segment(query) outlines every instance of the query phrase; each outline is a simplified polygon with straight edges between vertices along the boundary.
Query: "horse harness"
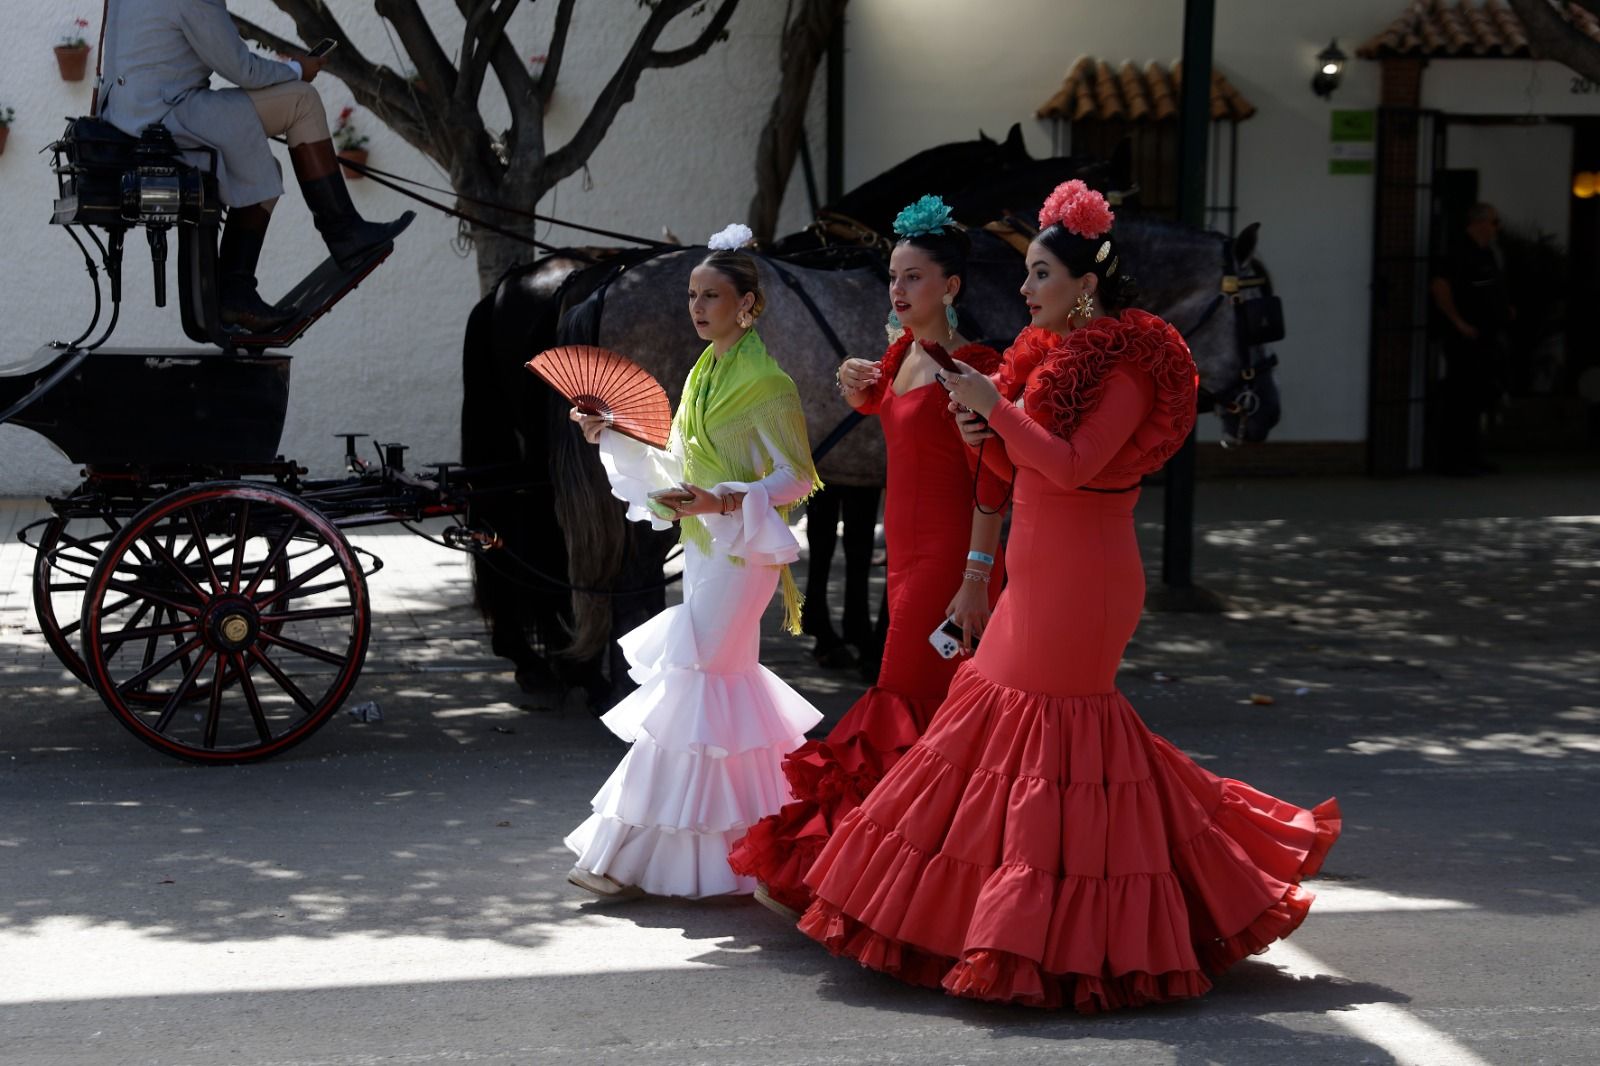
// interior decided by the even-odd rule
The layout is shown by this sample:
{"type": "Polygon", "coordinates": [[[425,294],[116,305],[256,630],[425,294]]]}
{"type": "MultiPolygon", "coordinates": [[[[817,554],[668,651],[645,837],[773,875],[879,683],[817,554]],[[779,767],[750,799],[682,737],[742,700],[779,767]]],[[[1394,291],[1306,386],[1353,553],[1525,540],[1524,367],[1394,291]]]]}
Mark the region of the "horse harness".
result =
{"type": "Polygon", "coordinates": [[[1264,276],[1241,277],[1232,242],[1224,238],[1224,273],[1218,290],[1190,327],[1178,331],[1186,342],[1208,324],[1225,302],[1232,302],[1236,323],[1235,338],[1240,357],[1239,387],[1227,400],[1201,385],[1198,390],[1217,407],[1238,419],[1236,430],[1222,441],[1226,448],[1242,444],[1245,420],[1257,410],[1261,401],[1254,384],[1259,372],[1269,371],[1279,363],[1276,354],[1268,352],[1256,359],[1256,349],[1285,337],[1281,299],[1273,293],[1270,277],[1264,276]],[[1243,289],[1263,288],[1264,295],[1248,300],[1239,295],[1243,289]]]}

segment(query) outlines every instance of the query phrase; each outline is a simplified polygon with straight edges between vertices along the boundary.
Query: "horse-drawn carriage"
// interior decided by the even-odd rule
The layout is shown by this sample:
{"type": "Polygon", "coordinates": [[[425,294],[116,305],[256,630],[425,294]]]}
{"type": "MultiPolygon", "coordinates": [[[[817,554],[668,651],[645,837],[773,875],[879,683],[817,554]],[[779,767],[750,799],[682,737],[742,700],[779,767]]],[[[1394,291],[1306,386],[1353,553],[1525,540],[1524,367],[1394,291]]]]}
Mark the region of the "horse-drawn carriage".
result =
{"type": "MultiPolygon", "coordinates": [[[[115,717],[143,741],[168,754],[205,763],[241,762],[271,756],[303,740],[329,719],[354,688],[362,667],[372,621],[365,581],[382,561],[347,542],[345,529],[467,512],[467,482],[442,463],[422,477],[404,469],[404,445],[380,444],[372,461],[358,455],[358,434],[345,434],[347,478],[316,479],[277,452],[287,409],[291,358],[281,352],[393,251],[387,244],[347,271],[330,258],[291,291],[279,307],[294,310],[291,325],[267,337],[224,327],[216,309],[215,260],[220,215],[213,167],[184,156],[160,126],[133,139],[94,119],[76,119],[52,147],[60,191],[52,222],[67,228],[83,252],[95,281],[95,319],[76,341],[47,345],[21,364],[0,369],[0,420],[34,429],[84,468],[74,491],[49,501],[53,514],[21,531],[35,550],[33,601],[44,638],[66,668],[95,689],[115,717]],[[144,229],[155,265],[156,303],[163,306],[168,234],[178,239],[178,295],[184,332],[203,347],[168,349],[107,347],[117,317],[124,238],[133,229],[144,229]],[[102,316],[101,269],[110,281],[110,322],[96,340],[87,340],[102,316]]],[[[489,540],[458,525],[447,531],[453,547],[475,547],[489,540]]]]}

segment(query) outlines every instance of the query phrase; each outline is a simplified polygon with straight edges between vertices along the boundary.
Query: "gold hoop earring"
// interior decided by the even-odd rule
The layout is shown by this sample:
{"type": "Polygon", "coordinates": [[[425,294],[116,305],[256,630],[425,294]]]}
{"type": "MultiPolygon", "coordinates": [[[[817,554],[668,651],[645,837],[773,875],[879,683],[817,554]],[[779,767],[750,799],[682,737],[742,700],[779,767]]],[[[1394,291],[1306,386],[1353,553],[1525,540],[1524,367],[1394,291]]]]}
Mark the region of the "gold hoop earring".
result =
{"type": "Polygon", "coordinates": [[[1072,317],[1085,321],[1092,319],[1095,309],[1093,296],[1086,290],[1081,292],[1073,308],[1072,317]]]}

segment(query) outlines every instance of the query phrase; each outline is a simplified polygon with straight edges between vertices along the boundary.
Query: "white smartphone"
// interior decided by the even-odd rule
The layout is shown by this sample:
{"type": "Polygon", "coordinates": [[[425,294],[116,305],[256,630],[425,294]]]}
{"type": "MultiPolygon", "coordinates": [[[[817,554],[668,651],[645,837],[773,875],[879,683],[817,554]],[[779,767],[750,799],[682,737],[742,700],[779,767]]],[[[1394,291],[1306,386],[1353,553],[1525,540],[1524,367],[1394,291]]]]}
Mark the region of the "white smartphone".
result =
{"type": "MultiPolygon", "coordinates": [[[[945,620],[929,637],[929,642],[941,657],[947,659],[955,658],[963,654],[961,643],[964,629],[955,623],[952,617],[945,620]]],[[[974,652],[979,642],[974,638],[972,645],[974,652]]]]}

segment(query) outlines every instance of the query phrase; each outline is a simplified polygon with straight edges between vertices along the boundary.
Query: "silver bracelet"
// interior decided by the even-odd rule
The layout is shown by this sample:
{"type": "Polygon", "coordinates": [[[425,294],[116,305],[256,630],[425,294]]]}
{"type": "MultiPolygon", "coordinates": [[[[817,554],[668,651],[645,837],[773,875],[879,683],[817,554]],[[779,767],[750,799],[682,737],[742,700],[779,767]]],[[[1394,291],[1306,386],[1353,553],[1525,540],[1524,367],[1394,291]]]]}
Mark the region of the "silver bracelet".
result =
{"type": "Polygon", "coordinates": [[[990,574],[984,571],[973,569],[965,569],[963,572],[963,580],[980,582],[986,584],[990,582],[990,574]]]}

